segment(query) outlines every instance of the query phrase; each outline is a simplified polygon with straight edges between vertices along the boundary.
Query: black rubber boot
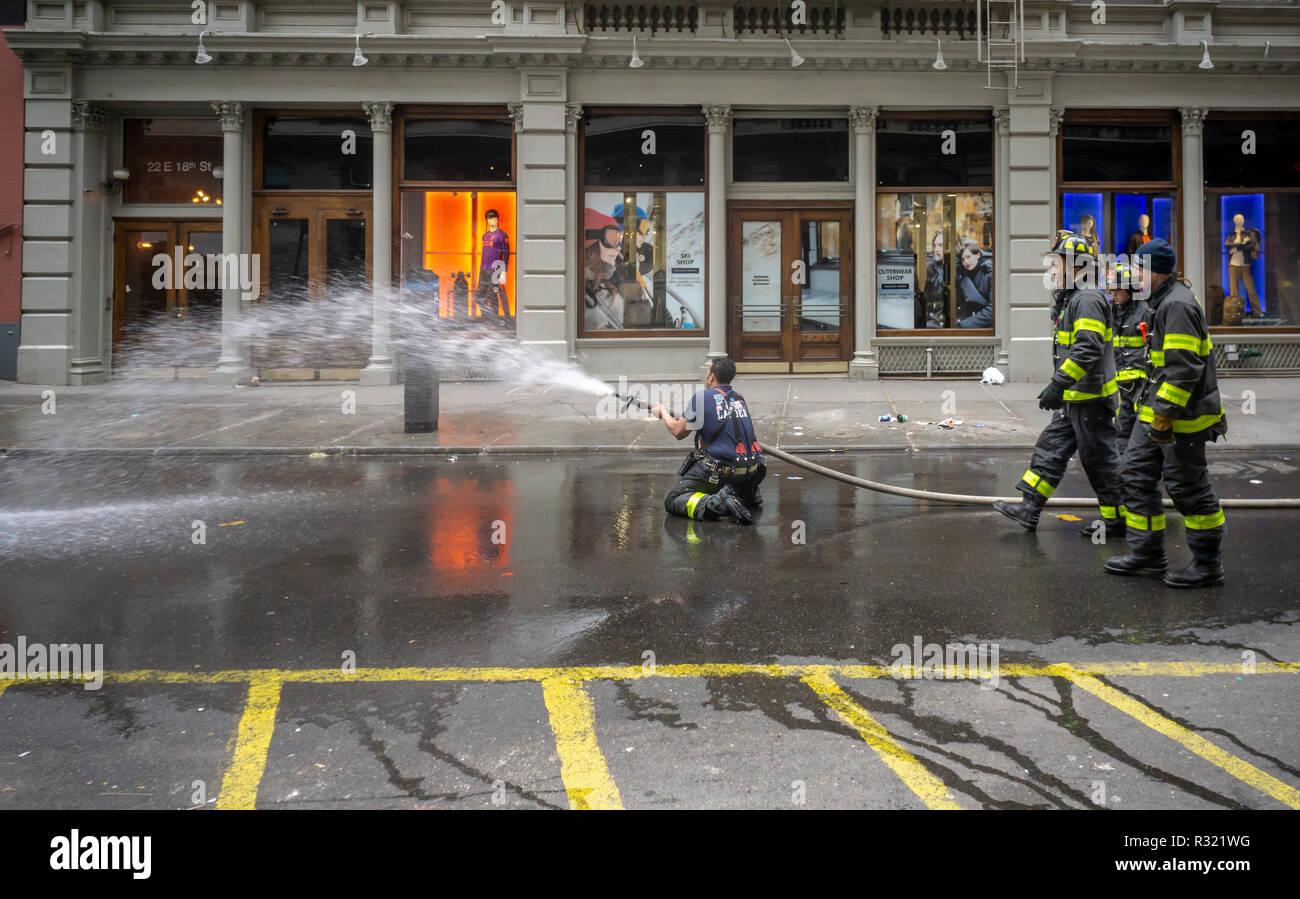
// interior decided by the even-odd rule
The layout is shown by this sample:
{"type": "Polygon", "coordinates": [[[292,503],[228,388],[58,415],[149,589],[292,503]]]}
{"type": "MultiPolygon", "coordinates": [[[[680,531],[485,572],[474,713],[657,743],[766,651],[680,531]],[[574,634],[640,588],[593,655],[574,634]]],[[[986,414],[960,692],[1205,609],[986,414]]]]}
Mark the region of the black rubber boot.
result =
{"type": "Polygon", "coordinates": [[[1193,556],[1192,564],[1180,571],[1168,571],[1164,576],[1164,582],[1167,586],[1179,588],[1196,588],[1222,585],[1225,581],[1220,548],[1222,536],[1222,528],[1216,528],[1211,530],[1201,531],[1187,530],[1188,544],[1193,556]]]}
{"type": "Polygon", "coordinates": [[[719,516],[731,516],[739,523],[749,525],[752,521],[752,515],[750,511],[745,505],[735,494],[730,485],[725,485],[719,491],[704,501],[709,504],[709,509],[719,516]]]}
{"type": "Polygon", "coordinates": [[[1019,524],[1026,530],[1032,532],[1036,529],[1045,501],[1040,495],[1036,494],[1032,496],[1026,494],[1024,499],[1019,503],[1012,504],[999,500],[992,505],[994,509],[1019,524]]]}
{"type": "Polygon", "coordinates": [[[1127,530],[1125,522],[1121,519],[1115,520],[1101,518],[1085,522],[1078,532],[1082,536],[1091,538],[1098,528],[1105,528],[1105,543],[1122,541],[1126,536],[1127,530]]]}
{"type": "Polygon", "coordinates": [[[1144,531],[1133,529],[1127,533],[1128,544],[1132,552],[1126,555],[1113,557],[1107,560],[1104,567],[1106,571],[1113,574],[1129,576],[1164,576],[1168,564],[1164,546],[1163,531],[1144,531]]]}

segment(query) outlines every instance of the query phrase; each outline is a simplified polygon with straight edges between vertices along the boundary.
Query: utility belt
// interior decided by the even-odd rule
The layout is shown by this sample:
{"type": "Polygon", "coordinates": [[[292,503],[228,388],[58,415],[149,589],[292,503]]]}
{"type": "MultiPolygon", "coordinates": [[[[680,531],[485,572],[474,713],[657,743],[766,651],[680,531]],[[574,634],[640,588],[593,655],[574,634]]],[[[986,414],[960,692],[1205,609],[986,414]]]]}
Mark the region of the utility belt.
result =
{"type": "Polygon", "coordinates": [[[709,484],[717,484],[722,477],[742,476],[757,472],[764,464],[763,460],[758,460],[745,467],[725,462],[696,449],[690,453],[679,468],[679,476],[684,476],[694,465],[699,464],[709,475],[708,480],[709,484]]]}

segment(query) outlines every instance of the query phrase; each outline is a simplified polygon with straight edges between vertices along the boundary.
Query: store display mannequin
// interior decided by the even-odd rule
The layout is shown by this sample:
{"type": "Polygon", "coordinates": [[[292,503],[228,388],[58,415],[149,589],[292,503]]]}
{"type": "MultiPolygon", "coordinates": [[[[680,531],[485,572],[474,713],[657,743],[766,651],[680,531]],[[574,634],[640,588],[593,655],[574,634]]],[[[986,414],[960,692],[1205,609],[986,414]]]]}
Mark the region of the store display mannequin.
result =
{"type": "Polygon", "coordinates": [[[1153,238],[1150,232],[1151,220],[1147,214],[1141,214],[1138,220],[1138,230],[1131,235],[1128,242],[1127,253],[1131,258],[1142,245],[1150,241],[1153,238]]]}
{"type": "Polygon", "coordinates": [[[1255,289],[1250,269],[1260,250],[1261,238],[1260,233],[1254,229],[1248,229],[1243,215],[1238,214],[1233,217],[1234,230],[1225,241],[1225,249],[1229,254],[1229,296],[1240,296],[1237,292],[1239,282],[1243,282],[1250,298],[1250,309],[1256,315],[1264,310],[1255,289]]]}

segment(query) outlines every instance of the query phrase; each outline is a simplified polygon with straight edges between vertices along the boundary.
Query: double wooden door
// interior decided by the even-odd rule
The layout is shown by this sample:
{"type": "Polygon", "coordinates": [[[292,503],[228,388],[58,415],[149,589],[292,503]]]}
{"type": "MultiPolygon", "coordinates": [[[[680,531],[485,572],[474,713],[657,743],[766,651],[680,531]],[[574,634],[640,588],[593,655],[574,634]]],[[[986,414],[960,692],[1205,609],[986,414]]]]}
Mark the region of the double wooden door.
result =
{"type": "Polygon", "coordinates": [[[845,371],[852,353],[853,245],[851,210],[844,208],[746,208],[734,208],[729,212],[728,309],[728,353],[741,370],[774,372],[845,371]]]}

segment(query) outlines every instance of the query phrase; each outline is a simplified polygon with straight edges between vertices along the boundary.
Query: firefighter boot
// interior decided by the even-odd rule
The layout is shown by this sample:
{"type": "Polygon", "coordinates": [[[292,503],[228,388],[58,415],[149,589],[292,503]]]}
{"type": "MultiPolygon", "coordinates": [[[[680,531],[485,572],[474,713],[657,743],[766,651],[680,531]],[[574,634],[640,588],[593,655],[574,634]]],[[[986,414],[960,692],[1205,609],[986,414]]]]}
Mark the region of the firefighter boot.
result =
{"type": "Polygon", "coordinates": [[[1128,576],[1163,576],[1167,567],[1167,559],[1164,546],[1164,530],[1148,531],[1130,528],[1127,532],[1128,544],[1132,552],[1126,555],[1112,557],[1105,562],[1105,570],[1109,573],[1128,576]]]}
{"type": "Polygon", "coordinates": [[[1024,494],[1024,499],[1019,503],[1013,504],[999,500],[992,505],[994,509],[1022,526],[1026,530],[1031,532],[1035,531],[1046,499],[1036,492],[1032,494],[1024,494]]]}
{"type": "Polygon", "coordinates": [[[1170,571],[1165,573],[1163,581],[1167,586],[1182,588],[1196,588],[1222,585],[1224,581],[1224,573],[1220,548],[1222,536],[1222,528],[1201,531],[1187,530],[1188,544],[1193,556],[1192,564],[1180,571],[1170,571]]]}
{"type": "Polygon", "coordinates": [[[1105,537],[1103,542],[1108,543],[1113,541],[1117,542],[1125,538],[1127,530],[1125,521],[1121,518],[1117,519],[1110,519],[1101,518],[1086,522],[1080,528],[1079,535],[1091,538],[1099,530],[1104,529],[1105,537]]]}
{"type": "Polygon", "coordinates": [[[725,485],[716,493],[705,500],[709,511],[720,517],[731,516],[738,522],[746,525],[752,523],[752,513],[736,495],[730,485],[725,485]]]}

